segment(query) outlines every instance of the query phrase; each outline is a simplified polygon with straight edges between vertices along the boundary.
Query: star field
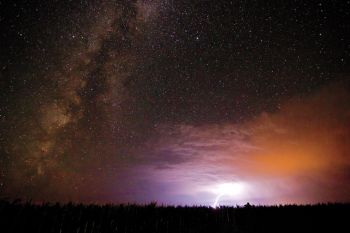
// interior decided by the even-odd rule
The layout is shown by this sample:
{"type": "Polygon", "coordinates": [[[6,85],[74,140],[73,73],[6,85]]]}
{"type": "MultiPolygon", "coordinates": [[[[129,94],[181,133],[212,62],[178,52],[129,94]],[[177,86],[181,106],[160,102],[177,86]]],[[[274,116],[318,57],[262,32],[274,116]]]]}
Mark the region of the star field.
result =
{"type": "Polygon", "coordinates": [[[165,203],[208,204],[213,198],[205,188],[219,182],[238,181],[248,182],[253,189],[264,189],[263,184],[267,184],[271,191],[255,196],[253,190],[244,197],[263,203],[290,202],[345,201],[350,194],[348,169],[350,165],[349,91],[350,27],[350,1],[246,1],[120,0],[47,1],[35,3],[23,0],[10,2],[0,1],[1,50],[0,55],[0,197],[26,198],[43,201],[124,202],[146,202],[157,200],[165,203]],[[331,188],[335,190],[320,196],[314,194],[331,188]],[[291,184],[292,190],[286,189],[281,183],[291,184]],[[346,187],[340,190],[340,180],[346,187]]]}

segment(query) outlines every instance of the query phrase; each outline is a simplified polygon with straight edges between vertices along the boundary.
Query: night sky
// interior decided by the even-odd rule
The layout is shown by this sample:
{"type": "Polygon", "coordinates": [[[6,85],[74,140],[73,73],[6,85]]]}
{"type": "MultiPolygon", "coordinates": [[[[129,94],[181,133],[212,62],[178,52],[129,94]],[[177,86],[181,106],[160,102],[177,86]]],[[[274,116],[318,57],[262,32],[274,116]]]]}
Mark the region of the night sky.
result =
{"type": "Polygon", "coordinates": [[[153,201],[166,204],[202,205],[252,203],[257,204],[336,202],[350,202],[350,1],[318,1],[180,0],[94,0],[0,1],[0,198],[16,198],[49,201],[96,203],[145,203],[153,201]]]}

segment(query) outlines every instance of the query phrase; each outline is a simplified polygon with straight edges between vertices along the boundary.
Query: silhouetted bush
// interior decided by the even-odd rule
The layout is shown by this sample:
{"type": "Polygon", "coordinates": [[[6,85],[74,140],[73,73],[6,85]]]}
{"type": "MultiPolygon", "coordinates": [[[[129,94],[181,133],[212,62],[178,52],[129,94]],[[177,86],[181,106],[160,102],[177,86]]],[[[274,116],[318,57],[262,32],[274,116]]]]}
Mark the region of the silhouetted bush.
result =
{"type": "Polygon", "coordinates": [[[343,232],[350,232],[349,215],[350,217],[350,204],[326,204],[299,206],[295,205],[275,206],[255,206],[248,204],[243,207],[221,207],[216,209],[201,206],[191,207],[158,206],[155,202],[145,206],[135,205],[86,205],[69,203],[62,205],[58,203],[54,204],[48,203],[36,205],[29,202],[23,203],[17,200],[12,202],[8,201],[0,201],[0,232],[11,232],[18,233],[23,232],[54,233],[65,232],[84,233],[107,232],[140,233],[144,232],[161,233],[175,233],[190,232],[194,233],[245,232],[343,232]]]}

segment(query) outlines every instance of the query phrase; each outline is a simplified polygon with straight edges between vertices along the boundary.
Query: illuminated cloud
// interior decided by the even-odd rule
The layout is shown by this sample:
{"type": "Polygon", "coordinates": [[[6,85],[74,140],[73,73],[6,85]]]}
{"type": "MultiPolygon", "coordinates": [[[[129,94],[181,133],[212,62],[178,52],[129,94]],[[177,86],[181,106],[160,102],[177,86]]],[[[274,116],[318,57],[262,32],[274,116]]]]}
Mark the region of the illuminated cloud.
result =
{"type": "MultiPolygon", "coordinates": [[[[285,102],[278,111],[271,113],[263,113],[256,118],[239,125],[210,125],[197,127],[186,125],[177,126],[172,130],[164,130],[160,141],[155,145],[158,162],[154,168],[152,179],[167,184],[184,195],[191,195],[203,198],[201,192],[209,187],[230,182],[245,182],[250,185],[250,189],[242,199],[231,198],[231,202],[254,201],[258,203],[296,202],[301,203],[336,200],[349,201],[349,188],[344,187],[341,195],[338,190],[339,186],[346,183],[349,175],[347,171],[350,166],[349,150],[350,140],[350,130],[349,126],[350,118],[350,94],[346,85],[336,84],[305,96],[299,96],[285,102]]],[[[208,197],[204,199],[197,202],[209,203],[208,197]]]]}

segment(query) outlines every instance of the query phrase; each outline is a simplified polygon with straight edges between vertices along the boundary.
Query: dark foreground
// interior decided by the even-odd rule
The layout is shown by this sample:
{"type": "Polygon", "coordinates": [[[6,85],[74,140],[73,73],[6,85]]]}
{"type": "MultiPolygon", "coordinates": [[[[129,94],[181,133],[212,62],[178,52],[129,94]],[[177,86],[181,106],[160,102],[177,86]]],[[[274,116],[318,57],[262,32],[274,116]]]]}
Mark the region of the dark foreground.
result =
{"type": "Polygon", "coordinates": [[[100,206],[96,205],[54,204],[48,204],[36,205],[27,203],[0,201],[0,232],[40,232],[44,233],[59,232],[89,233],[102,232],[140,233],[144,232],[161,233],[173,232],[178,233],[187,232],[202,233],[209,232],[213,233],[228,232],[344,232],[350,232],[350,204],[335,204],[304,206],[290,205],[286,206],[258,207],[251,206],[239,207],[223,207],[216,209],[204,207],[158,207],[153,204],[145,206],[129,205],[106,205],[100,206]]]}

